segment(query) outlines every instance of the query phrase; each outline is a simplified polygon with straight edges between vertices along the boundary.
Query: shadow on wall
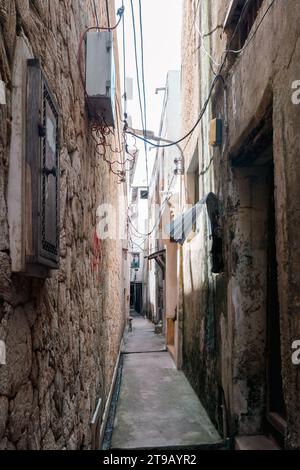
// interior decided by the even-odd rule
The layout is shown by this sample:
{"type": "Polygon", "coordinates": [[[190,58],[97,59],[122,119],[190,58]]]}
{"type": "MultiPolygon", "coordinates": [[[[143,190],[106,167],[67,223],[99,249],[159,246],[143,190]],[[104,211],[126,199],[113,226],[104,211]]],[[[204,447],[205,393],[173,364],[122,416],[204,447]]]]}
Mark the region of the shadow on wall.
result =
{"type": "Polygon", "coordinates": [[[183,337],[183,369],[192,386],[202,402],[215,426],[221,434],[225,431],[223,412],[221,407],[224,405],[224,394],[220,393],[221,388],[221,363],[219,317],[226,312],[226,283],[224,275],[220,275],[209,279],[198,289],[196,289],[184,296],[183,337]]]}
{"type": "Polygon", "coordinates": [[[154,304],[150,302],[148,302],[148,303],[145,307],[143,311],[143,315],[144,315],[152,322],[154,322],[155,318],[155,311],[154,304]]]}

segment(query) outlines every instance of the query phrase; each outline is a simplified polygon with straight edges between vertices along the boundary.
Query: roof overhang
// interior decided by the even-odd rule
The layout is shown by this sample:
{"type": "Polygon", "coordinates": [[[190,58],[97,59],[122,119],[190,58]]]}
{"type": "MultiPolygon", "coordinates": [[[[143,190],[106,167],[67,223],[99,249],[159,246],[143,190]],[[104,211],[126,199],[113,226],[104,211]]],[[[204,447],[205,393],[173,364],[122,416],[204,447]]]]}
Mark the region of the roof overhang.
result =
{"type": "Polygon", "coordinates": [[[161,250],[154,252],[146,257],[147,258],[150,260],[155,260],[159,266],[163,271],[165,270],[166,258],[166,250],[164,249],[162,250],[161,250]]]}
{"type": "Polygon", "coordinates": [[[217,198],[215,194],[211,192],[190,209],[179,215],[172,222],[166,226],[166,233],[168,233],[170,237],[171,241],[179,243],[183,245],[189,235],[193,229],[197,222],[197,220],[204,206],[206,205],[208,214],[210,219],[212,219],[212,214],[218,212],[218,202],[217,198]]]}

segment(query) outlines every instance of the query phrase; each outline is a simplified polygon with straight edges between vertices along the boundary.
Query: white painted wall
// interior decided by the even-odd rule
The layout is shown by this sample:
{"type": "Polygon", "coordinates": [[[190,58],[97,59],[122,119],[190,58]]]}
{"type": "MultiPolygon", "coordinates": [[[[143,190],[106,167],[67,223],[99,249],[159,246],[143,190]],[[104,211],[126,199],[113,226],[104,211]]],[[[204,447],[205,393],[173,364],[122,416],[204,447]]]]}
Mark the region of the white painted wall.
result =
{"type": "MultiPolygon", "coordinates": [[[[148,189],[145,187],[137,187],[137,197],[135,202],[130,205],[130,217],[131,221],[130,234],[130,253],[139,253],[140,257],[140,263],[139,268],[136,272],[135,269],[131,269],[130,278],[131,282],[143,282],[144,257],[145,255],[144,250],[146,237],[140,234],[146,234],[148,227],[147,221],[148,219],[148,199],[141,199],[141,191],[145,191],[148,189]]],[[[131,264],[132,255],[130,255],[130,262],[131,264]]],[[[130,191],[133,192],[133,187],[130,191]]]]}

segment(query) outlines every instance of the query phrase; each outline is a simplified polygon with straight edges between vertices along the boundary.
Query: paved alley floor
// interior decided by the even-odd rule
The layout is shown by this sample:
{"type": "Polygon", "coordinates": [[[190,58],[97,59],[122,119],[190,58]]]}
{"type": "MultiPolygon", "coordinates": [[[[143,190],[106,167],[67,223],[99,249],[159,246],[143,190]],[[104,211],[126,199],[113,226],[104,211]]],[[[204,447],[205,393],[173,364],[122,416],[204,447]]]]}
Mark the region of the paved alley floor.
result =
{"type": "Polygon", "coordinates": [[[135,316],[133,320],[133,331],[126,334],[123,368],[121,386],[115,419],[111,445],[111,448],[127,448],[136,449],[140,448],[183,447],[220,443],[221,439],[211,422],[207,414],[182,371],[177,370],[171,357],[165,348],[165,341],[163,335],[155,335],[152,323],[142,317],[135,316]]]}

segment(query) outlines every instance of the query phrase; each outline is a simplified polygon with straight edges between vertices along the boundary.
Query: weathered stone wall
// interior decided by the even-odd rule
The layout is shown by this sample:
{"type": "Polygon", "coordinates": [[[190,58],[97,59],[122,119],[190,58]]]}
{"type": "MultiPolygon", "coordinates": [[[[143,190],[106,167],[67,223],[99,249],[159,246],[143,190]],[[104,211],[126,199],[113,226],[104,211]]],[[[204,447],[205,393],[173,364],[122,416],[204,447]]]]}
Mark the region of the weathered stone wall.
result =
{"type": "MultiPolygon", "coordinates": [[[[291,362],[291,347],[293,340],[300,336],[298,291],[300,282],[299,271],[299,210],[300,194],[298,181],[300,170],[298,155],[300,143],[298,138],[299,106],[292,103],[292,83],[299,78],[299,31],[300,5],[290,0],[286,2],[275,1],[248,49],[244,53],[234,64],[229,77],[229,86],[231,91],[228,102],[231,121],[229,129],[229,151],[234,155],[241,146],[252,129],[256,128],[271,103],[273,110],[272,118],[273,134],[273,151],[275,183],[276,236],[281,337],[281,351],[284,398],[287,410],[287,422],[286,447],[300,448],[300,429],[297,417],[299,413],[299,385],[300,369],[291,362]]],[[[251,368],[251,364],[257,360],[262,364],[261,356],[264,350],[255,359],[250,345],[243,355],[238,347],[236,351],[234,370],[251,368]],[[241,364],[242,358],[247,358],[246,363],[241,364]]],[[[251,401],[253,395],[248,377],[243,377],[242,388],[248,383],[247,392],[241,394],[246,403],[251,401]]],[[[252,326],[259,336],[261,326],[253,317],[252,326]]],[[[235,324],[238,317],[238,310],[232,305],[231,309],[235,324]]],[[[252,288],[255,293],[256,278],[251,276],[252,288]]],[[[260,386],[264,387],[263,369],[261,373],[260,386]]],[[[234,195],[236,187],[232,174],[233,185],[232,190],[234,195]]],[[[243,314],[247,325],[247,310],[243,314]]],[[[251,409],[249,405],[247,413],[251,414],[251,409]]],[[[234,298],[229,287],[229,295],[234,298]]],[[[255,374],[253,373],[255,391],[255,374]]],[[[228,202],[234,200],[229,197],[228,202]]],[[[260,14],[257,20],[262,19],[260,14]]],[[[258,291],[257,301],[260,295],[258,291]]]]}
{"type": "MultiPolygon", "coordinates": [[[[212,96],[211,102],[203,121],[186,148],[186,158],[189,162],[196,149],[195,134],[198,140],[200,171],[200,198],[210,190],[216,193],[221,203],[223,224],[225,270],[223,275],[211,277],[207,262],[210,246],[207,237],[194,238],[184,249],[184,367],[218,427],[222,430],[222,415],[219,405],[226,404],[228,433],[253,434],[263,432],[266,404],[266,353],[267,349],[266,300],[266,251],[267,223],[265,219],[267,198],[264,170],[253,169],[252,162],[248,160],[248,168],[234,168],[234,160],[251,140],[251,132],[256,129],[269,109],[274,109],[270,120],[273,127],[273,152],[275,180],[276,236],[281,333],[281,351],[284,398],[287,411],[287,432],[285,436],[285,447],[300,448],[299,411],[299,368],[291,363],[291,342],[300,337],[299,324],[299,244],[297,237],[299,230],[299,179],[300,165],[297,157],[300,145],[297,136],[300,106],[292,103],[292,83],[299,78],[299,5],[291,0],[285,2],[275,1],[248,47],[240,56],[228,61],[222,71],[227,87],[226,100],[227,104],[228,136],[223,132],[223,147],[213,150],[208,144],[207,124],[210,117],[222,117],[225,124],[224,91],[220,82],[212,96]],[[214,328],[215,347],[210,349],[209,324],[214,328]],[[193,242],[196,246],[196,253],[189,257],[193,242]]],[[[202,32],[215,31],[206,37],[205,45],[215,62],[210,64],[197,35],[188,47],[188,38],[192,36],[194,17],[189,10],[184,19],[183,66],[183,106],[191,115],[195,115],[199,91],[194,89],[195,78],[188,79],[196,52],[200,55],[199,64],[200,90],[205,90],[213,78],[211,66],[217,71],[228,39],[222,28],[230,1],[203,2],[197,22],[202,32]]],[[[253,28],[258,25],[269,3],[264,1],[253,28]]],[[[183,120],[184,131],[188,129],[189,120],[183,120]]],[[[190,10],[192,2],[185,2],[186,8],[190,10]]],[[[206,95],[200,93],[202,105],[206,95]]]]}
{"type": "MultiPolygon", "coordinates": [[[[208,411],[215,424],[222,428],[222,417],[219,423],[218,398],[219,375],[220,371],[219,355],[220,343],[218,335],[216,318],[218,307],[222,312],[226,311],[226,299],[224,295],[226,284],[223,276],[212,275],[210,257],[211,243],[207,228],[208,218],[205,206],[199,219],[199,230],[190,241],[185,242],[183,249],[183,368],[208,411]]],[[[215,34],[219,39],[220,34],[219,29],[214,27],[222,22],[222,15],[216,19],[210,17],[210,2],[199,2],[195,1],[184,2],[185,10],[183,25],[182,60],[182,134],[187,133],[194,124],[207,97],[212,79],[212,72],[208,55],[212,53],[211,41],[215,34]],[[216,30],[202,42],[198,30],[204,34],[216,30]]],[[[223,159],[208,144],[208,128],[210,119],[214,116],[213,102],[211,100],[203,117],[194,133],[182,145],[184,151],[186,171],[194,171],[197,163],[199,167],[199,198],[201,199],[211,191],[217,193],[219,192],[217,179],[219,162],[223,159]]],[[[185,181],[185,202],[190,204],[188,187],[189,182],[186,174],[185,181]]],[[[212,4],[219,9],[227,2],[216,2],[212,4]]]]}
{"type": "MultiPolygon", "coordinates": [[[[93,243],[96,226],[96,209],[101,202],[117,204],[119,196],[124,199],[126,191],[108,170],[108,166],[96,155],[78,71],[77,54],[80,36],[87,27],[95,25],[93,2],[62,0],[0,0],[0,79],[6,83],[6,105],[0,106],[0,338],[6,345],[6,365],[0,365],[0,449],[70,449],[89,448],[91,443],[90,421],[98,400],[101,396],[105,405],[123,331],[126,294],[124,282],[126,275],[121,243],[113,240],[102,241],[102,257],[97,268],[93,269],[93,259],[98,256],[93,243]],[[12,112],[12,71],[17,36],[23,37],[41,63],[58,104],[61,114],[60,143],[61,153],[60,206],[60,270],[52,272],[51,277],[43,281],[11,274],[10,248],[7,211],[7,192],[12,112]]],[[[106,26],[105,2],[97,1],[100,21],[106,26]]],[[[111,13],[113,19],[114,5],[111,1],[111,13]]]]}

